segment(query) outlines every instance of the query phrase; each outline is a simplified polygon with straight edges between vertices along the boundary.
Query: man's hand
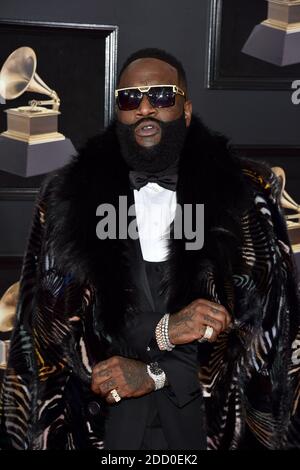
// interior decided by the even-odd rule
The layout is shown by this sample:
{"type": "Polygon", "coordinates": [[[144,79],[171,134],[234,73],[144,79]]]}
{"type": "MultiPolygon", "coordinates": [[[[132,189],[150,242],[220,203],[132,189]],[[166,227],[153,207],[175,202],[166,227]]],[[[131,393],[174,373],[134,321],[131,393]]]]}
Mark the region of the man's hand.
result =
{"type": "Polygon", "coordinates": [[[226,329],[227,329],[231,322],[230,316],[226,309],[222,305],[202,299],[197,299],[183,309],[169,317],[169,338],[172,344],[183,344],[190,343],[203,337],[207,326],[211,326],[213,329],[213,333],[211,337],[208,341],[212,342],[216,340],[219,334],[226,329]]]}
{"type": "Polygon", "coordinates": [[[112,404],[116,403],[110,392],[115,388],[121,398],[132,398],[141,396],[149,393],[155,389],[155,385],[154,382],[148,374],[146,366],[143,362],[118,356],[113,356],[107,360],[100,362],[93,367],[92,374],[92,391],[104,397],[108,403],[112,404]]]}

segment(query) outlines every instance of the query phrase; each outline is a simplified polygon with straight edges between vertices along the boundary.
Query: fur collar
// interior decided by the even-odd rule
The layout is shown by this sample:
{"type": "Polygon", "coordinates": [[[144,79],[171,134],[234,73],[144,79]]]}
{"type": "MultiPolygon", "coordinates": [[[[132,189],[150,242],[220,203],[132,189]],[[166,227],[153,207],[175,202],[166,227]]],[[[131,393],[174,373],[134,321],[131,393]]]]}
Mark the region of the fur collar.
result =
{"type": "MultiPolygon", "coordinates": [[[[115,125],[113,122],[103,134],[92,139],[87,144],[71,162],[48,178],[46,186],[46,239],[53,252],[58,268],[61,272],[71,274],[80,284],[88,281],[97,286],[104,286],[106,291],[111,290],[108,303],[111,312],[112,304],[117,299],[116,309],[120,310],[120,305],[130,303],[123,292],[133,290],[134,279],[128,275],[131,261],[127,242],[122,240],[109,240],[101,241],[96,238],[96,207],[102,203],[110,203],[117,207],[119,195],[127,195],[132,198],[128,180],[128,168],[121,155],[115,132],[115,125]]],[[[230,151],[227,139],[208,130],[199,119],[193,116],[180,162],[177,195],[178,203],[205,203],[205,235],[204,250],[186,252],[184,246],[185,240],[171,240],[169,265],[164,284],[170,299],[169,307],[171,311],[184,305],[192,295],[190,284],[191,278],[208,259],[214,259],[221,266],[222,280],[230,268],[228,260],[232,263],[236,252],[234,247],[238,241],[239,233],[239,218],[242,212],[251,202],[251,191],[242,171],[240,160],[230,151]]]]}

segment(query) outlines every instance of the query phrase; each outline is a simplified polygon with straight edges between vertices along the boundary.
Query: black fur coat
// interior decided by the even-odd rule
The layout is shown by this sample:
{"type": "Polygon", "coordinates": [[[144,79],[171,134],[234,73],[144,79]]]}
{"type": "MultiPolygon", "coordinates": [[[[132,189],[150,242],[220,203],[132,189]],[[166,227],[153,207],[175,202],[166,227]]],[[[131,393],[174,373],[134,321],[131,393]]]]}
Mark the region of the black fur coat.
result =
{"type": "MultiPolygon", "coordinates": [[[[208,448],[217,449],[250,448],[260,446],[271,449],[299,447],[299,347],[300,343],[298,303],[292,258],[284,220],[278,205],[279,185],[271,171],[265,166],[238,158],[229,147],[226,139],[209,131],[197,118],[193,117],[180,163],[177,196],[178,204],[201,203],[205,205],[204,248],[198,251],[185,251],[185,240],[170,240],[168,267],[163,284],[169,310],[172,314],[199,296],[225,305],[235,320],[233,328],[220,336],[214,345],[199,344],[199,377],[207,404],[208,448]]],[[[122,327],[139,313],[139,291],[131,264],[130,240],[99,240],[96,236],[96,209],[102,202],[118,206],[119,196],[126,195],[132,200],[128,179],[128,168],[122,159],[113,124],[102,135],[95,138],[64,168],[48,176],[41,189],[37,202],[22,271],[20,296],[8,367],[1,395],[1,442],[3,448],[57,448],[102,447],[103,428],[87,416],[81,404],[89,392],[91,365],[105,356],[107,335],[122,336],[122,327]]]]}

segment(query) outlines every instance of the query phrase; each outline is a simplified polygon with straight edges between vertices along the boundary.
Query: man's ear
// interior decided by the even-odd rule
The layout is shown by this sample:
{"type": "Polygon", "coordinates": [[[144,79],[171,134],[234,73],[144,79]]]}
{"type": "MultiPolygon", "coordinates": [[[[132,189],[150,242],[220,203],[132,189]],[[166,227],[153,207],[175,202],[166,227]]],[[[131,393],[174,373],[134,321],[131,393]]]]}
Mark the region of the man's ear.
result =
{"type": "Polygon", "coordinates": [[[189,127],[191,121],[192,113],[192,102],[190,100],[186,100],[184,104],[184,112],[186,124],[186,127],[189,127]]]}

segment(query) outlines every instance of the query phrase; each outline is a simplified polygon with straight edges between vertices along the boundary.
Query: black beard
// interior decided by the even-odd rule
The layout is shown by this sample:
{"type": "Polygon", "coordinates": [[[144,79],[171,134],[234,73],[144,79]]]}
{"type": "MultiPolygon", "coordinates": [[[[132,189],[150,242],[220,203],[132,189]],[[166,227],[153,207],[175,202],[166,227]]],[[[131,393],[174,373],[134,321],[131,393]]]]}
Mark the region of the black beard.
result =
{"type": "Polygon", "coordinates": [[[116,132],[120,145],[122,156],[131,170],[153,173],[163,172],[166,170],[176,170],[184,144],[187,132],[186,124],[184,114],[180,118],[169,122],[163,122],[153,118],[143,118],[133,125],[127,125],[117,121],[116,126],[116,132]],[[135,128],[143,121],[149,122],[150,119],[155,122],[161,127],[161,139],[159,143],[149,148],[142,147],[136,141],[134,135],[135,128]]]}

